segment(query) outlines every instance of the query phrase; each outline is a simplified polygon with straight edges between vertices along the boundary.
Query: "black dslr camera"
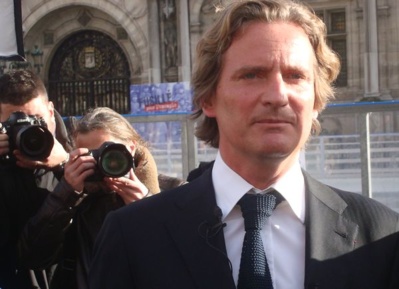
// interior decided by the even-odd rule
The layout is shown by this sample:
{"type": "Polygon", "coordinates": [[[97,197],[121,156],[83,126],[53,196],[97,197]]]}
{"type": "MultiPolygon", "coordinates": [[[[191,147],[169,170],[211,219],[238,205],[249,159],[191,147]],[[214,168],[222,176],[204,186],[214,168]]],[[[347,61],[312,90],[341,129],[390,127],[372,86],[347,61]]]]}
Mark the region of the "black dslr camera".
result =
{"type": "Polygon", "coordinates": [[[131,154],[127,149],[125,145],[119,143],[109,142],[104,142],[98,149],[92,150],[87,154],[93,156],[97,163],[94,174],[87,177],[85,181],[101,181],[105,177],[119,177],[126,176],[129,172],[131,168],[134,168],[134,160],[131,154]]]}
{"type": "MultiPolygon", "coordinates": [[[[6,121],[1,123],[2,125],[1,131],[9,136],[9,148],[11,153],[15,149],[19,149],[24,155],[34,160],[43,160],[49,156],[54,144],[53,134],[47,129],[47,125],[43,118],[32,115],[28,115],[20,111],[12,113],[6,121]]],[[[9,154],[1,157],[3,161],[10,161],[14,159],[13,154],[9,154]]]]}

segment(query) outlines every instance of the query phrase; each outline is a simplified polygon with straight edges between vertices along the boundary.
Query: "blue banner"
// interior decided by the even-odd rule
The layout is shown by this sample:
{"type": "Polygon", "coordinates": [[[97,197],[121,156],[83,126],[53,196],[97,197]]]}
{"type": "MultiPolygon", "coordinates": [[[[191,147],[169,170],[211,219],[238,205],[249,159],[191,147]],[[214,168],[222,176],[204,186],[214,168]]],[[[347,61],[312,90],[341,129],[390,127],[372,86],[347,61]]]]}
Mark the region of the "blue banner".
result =
{"type": "Polygon", "coordinates": [[[136,115],[172,114],[190,114],[192,111],[192,95],[189,82],[176,82],[174,83],[146,84],[134,85],[130,85],[131,114],[136,115]]]}

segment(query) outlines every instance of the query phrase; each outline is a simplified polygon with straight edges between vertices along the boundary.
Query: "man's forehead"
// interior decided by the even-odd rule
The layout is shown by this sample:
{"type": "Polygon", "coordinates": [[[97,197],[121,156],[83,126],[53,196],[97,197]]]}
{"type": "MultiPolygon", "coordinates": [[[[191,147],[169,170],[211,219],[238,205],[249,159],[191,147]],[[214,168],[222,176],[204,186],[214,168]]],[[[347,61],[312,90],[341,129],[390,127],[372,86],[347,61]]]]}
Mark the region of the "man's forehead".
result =
{"type": "Polygon", "coordinates": [[[36,98],[22,105],[16,105],[12,104],[0,103],[0,115],[1,121],[3,121],[8,118],[11,114],[12,113],[16,111],[22,111],[30,115],[35,115],[39,116],[44,117],[48,114],[49,109],[48,106],[48,102],[41,98],[36,98]]]}

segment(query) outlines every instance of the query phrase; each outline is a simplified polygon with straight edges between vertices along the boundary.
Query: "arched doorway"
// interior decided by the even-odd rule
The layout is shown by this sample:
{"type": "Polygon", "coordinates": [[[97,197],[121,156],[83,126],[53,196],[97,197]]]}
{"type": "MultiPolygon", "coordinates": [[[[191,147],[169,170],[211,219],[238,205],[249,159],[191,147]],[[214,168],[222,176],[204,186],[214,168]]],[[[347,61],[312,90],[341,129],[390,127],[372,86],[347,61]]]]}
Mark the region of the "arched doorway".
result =
{"type": "Polygon", "coordinates": [[[52,60],[49,71],[49,99],[54,102],[55,107],[63,116],[74,115],[82,115],[87,109],[102,106],[106,106],[111,108],[122,114],[130,113],[130,72],[128,63],[124,53],[118,44],[110,37],[103,33],[92,30],[83,30],[72,35],[61,44],[55,54],[52,60]]]}

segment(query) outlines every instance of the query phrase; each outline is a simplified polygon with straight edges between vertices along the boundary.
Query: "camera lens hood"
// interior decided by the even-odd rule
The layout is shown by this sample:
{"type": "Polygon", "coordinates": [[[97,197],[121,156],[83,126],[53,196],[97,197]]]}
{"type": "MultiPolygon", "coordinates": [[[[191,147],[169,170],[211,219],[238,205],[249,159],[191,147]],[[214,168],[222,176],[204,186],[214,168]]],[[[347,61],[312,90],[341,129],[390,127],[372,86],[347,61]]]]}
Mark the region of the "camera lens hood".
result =
{"type": "Polygon", "coordinates": [[[47,158],[50,154],[54,144],[54,140],[53,136],[50,131],[46,128],[42,126],[38,125],[32,125],[23,127],[18,131],[15,137],[15,143],[17,148],[25,155],[30,158],[35,159],[43,159],[47,158]]]}
{"type": "Polygon", "coordinates": [[[109,143],[105,146],[104,146],[99,156],[97,165],[100,171],[104,176],[111,177],[118,177],[125,176],[130,170],[133,166],[133,159],[131,153],[127,149],[125,145],[118,143],[109,143]]]}

